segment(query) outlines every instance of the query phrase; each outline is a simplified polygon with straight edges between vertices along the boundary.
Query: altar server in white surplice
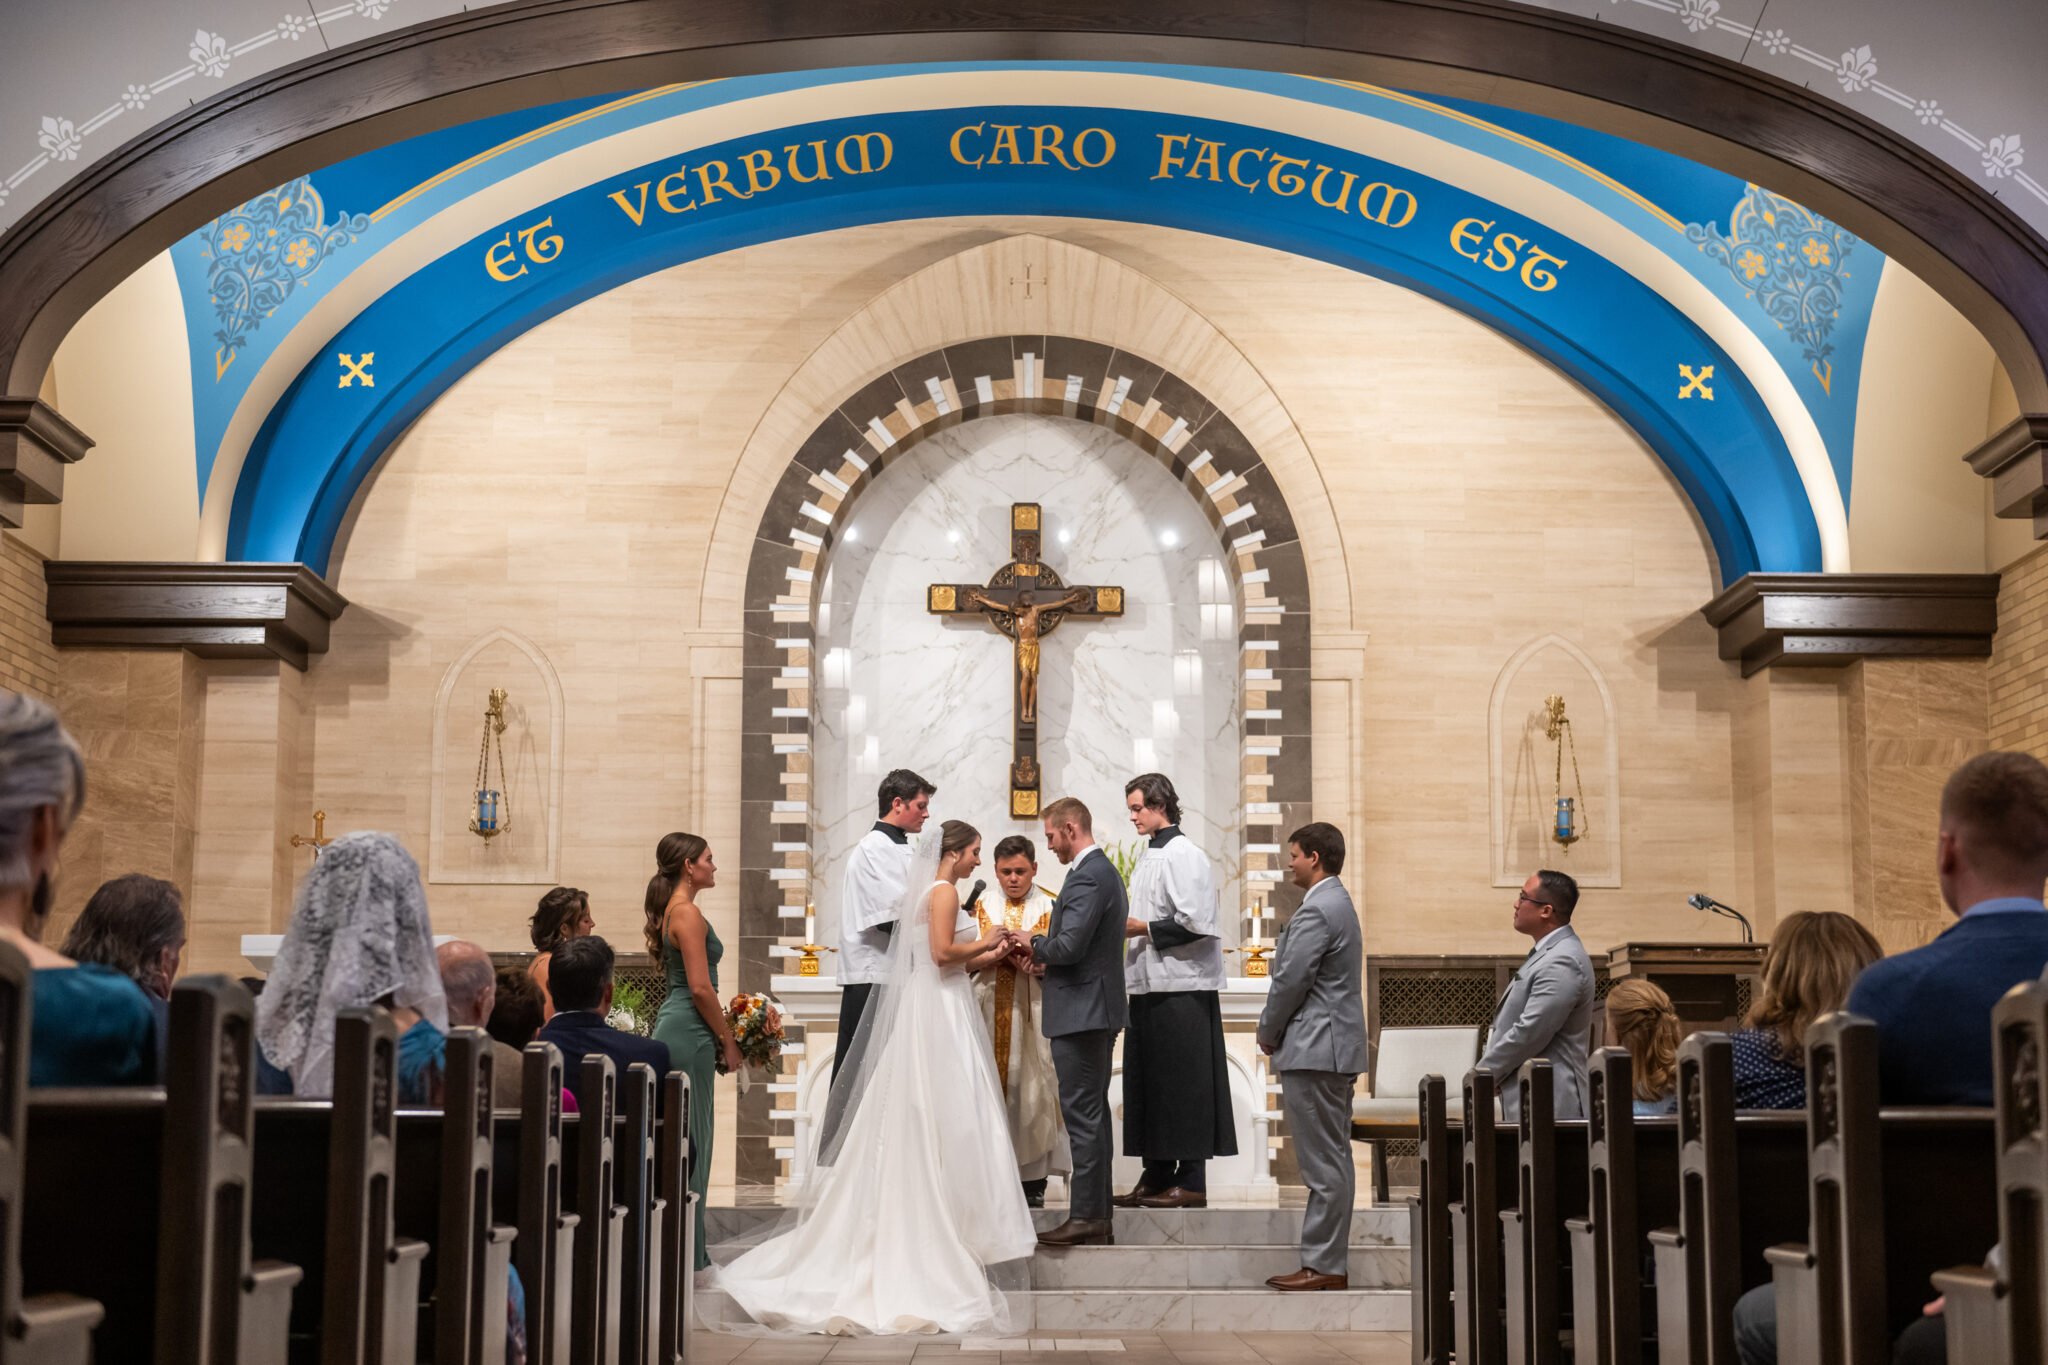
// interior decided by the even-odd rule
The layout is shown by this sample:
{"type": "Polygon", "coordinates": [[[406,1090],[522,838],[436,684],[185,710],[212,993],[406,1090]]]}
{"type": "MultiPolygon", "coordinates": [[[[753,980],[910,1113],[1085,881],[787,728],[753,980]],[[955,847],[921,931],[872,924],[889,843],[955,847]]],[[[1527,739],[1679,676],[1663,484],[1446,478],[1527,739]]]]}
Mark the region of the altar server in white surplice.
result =
{"type": "Polygon", "coordinates": [[[838,975],[842,996],[835,1047],[835,1081],[838,1057],[847,1055],[875,987],[886,978],[895,919],[906,891],[905,879],[911,858],[910,837],[923,829],[935,787],[908,769],[896,769],[885,776],[877,792],[878,819],[872,830],[862,837],[849,860],[839,890],[840,932],[838,975]]]}
{"type": "Polygon", "coordinates": [[[1237,1153],[1219,996],[1225,983],[1216,882],[1210,860],[1181,832],[1178,794],[1166,776],[1149,772],[1126,783],[1127,805],[1134,827],[1147,841],[1131,874],[1125,962],[1130,1018],[1124,1041],[1123,1096],[1123,1151],[1144,1161],[1140,1183],[1113,1202],[1122,1207],[1205,1208],[1207,1159],[1237,1153]]]}
{"type": "MultiPolygon", "coordinates": [[[[1009,1131],[1027,1201],[1033,1207],[1043,1207],[1049,1175],[1071,1173],[1071,1156],[1061,1115],[1051,1045],[1040,1027],[1041,967],[1034,971],[1006,962],[980,971],[974,990],[992,1041],[995,1063],[1007,1110],[1009,1131]]],[[[1035,846],[1023,835],[1010,835],[995,847],[994,869],[1001,894],[993,907],[985,897],[969,910],[983,938],[1004,927],[1028,938],[1049,932],[1053,898],[1036,884],[1035,846]]]]}

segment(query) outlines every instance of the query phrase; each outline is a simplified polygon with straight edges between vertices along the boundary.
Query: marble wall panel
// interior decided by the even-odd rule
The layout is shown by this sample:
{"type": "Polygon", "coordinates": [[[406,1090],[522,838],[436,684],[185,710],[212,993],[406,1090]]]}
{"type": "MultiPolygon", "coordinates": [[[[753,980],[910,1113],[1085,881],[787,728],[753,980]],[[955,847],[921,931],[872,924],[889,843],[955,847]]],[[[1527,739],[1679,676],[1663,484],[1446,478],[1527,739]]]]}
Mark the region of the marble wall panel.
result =
{"type": "MultiPolygon", "coordinates": [[[[1010,505],[1039,501],[1045,520],[1044,558],[1067,581],[1125,586],[1126,613],[1121,619],[1064,622],[1044,643],[1039,697],[1044,796],[1079,795],[1096,815],[1099,841],[1134,839],[1123,816],[1123,782],[1140,771],[1165,770],[1182,793],[1186,832],[1217,861],[1224,905],[1237,905],[1237,640],[1234,620],[1201,610],[1230,602],[1220,546],[1196,506],[1152,455],[1105,430],[1075,420],[1019,414],[986,419],[930,438],[908,451],[853,506],[819,593],[814,846],[821,935],[836,943],[840,875],[853,845],[873,823],[875,784],[893,766],[911,767],[939,786],[934,813],[975,823],[989,841],[1020,831],[1040,842],[1036,822],[1008,818],[1012,645],[981,620],[933,617],[925,608],[929,582],[981,582],[1009,558],[1010,505]]],[[[1040,879],[1057,887],[1062,870],[1042,855],[1040,879]]]]}

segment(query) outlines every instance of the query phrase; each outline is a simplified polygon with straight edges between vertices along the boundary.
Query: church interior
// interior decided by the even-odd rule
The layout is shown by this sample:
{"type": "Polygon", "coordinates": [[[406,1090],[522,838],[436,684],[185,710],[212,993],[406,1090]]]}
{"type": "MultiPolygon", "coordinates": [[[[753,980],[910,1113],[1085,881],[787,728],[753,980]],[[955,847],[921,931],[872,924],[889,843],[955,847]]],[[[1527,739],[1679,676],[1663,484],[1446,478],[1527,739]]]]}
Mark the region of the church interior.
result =
{"type": "MultiPolygon", "coordinates": [[[[1132,778],[1170,775],[1177,827],[1213,871],[1224,1129],[1201,1208],[1116,1210],[1116,1246],[1037,1252],[1011,1329],[966,1334],[964,1353],[1122,1352],[1131,1365],[1766,1359],[1729,1335],[1737,1296],[1771,1284],[1787,1361],[1884,1360],[1944,1293],[1946,1355],[1900,1359],[2041,1360],[2044,984],[1964,1020],[1992,1089],[1969,1101],[1902,1107],[1868,1020],[1803,1017],[1807,1112],[1754,1113],[1724,1086],[1728,1042],[1783,993],[1769,965],[1795,915],[1854,920],[1886,961],[1953,940],[1952,777],[1985,754],[2048,756],[2048,188],[2024,153],[2048,142],[2037,73],[2048,11],[2016,0],[1676,0],[1273,0],[1205,13],[1170,5],[720,7],[689,0],[337,0],[325,10],[239,0],[92,0],[10,13],[0,125],[0,688],[49,706],[83,758],[83,796],[20,929],[55,951],[104,885],[139,872],[183,899],[159,1088],[29,1089],[14,1051],[47,1027],[9,963],[1,1360],[182,1360],[506,1360],[491,1295],[524,1281],[523,1361],[899,1360],[954,1347],[731,1334],[713,1274],[826,1175],[853,866],[896,769],[923,775],[934,820],[972,823],[991,886],[1006,836],[1028,837],[1048,906],[1063,884],[1043,811],[1073,796],[1123,878],[1156,846],[1126,815],[1132,778]],[[409,854],[434,938],[479,945],[501,982],[532,979],[548,892],[572,887],[616,959],[610,1022],[635,1033],[683,997],[648,904],[672,830],[695,834],[712,997],[767,996],[782,1054],[745,1084],[603,1071],[604,1142],[575,1066],[501,1063],[495,1119],[488,1038],[454,1028],[441,1104],[391,1103],[406,1054],[382,1008],[334,1023],[331,1102],[250,1097],[315,872],[367,831],[409,854]],[[1357,1189],[1338,1292],[1275,1294],[1318,1178],[1265,1024],[1303,892],[1298,834],[1338,830],[1366,1040],[1344,1178],[1357,1189]],[[1575,1082],[1557,1051],[1512,1076],[1478,1065],[1534,960],[1522,902],[1543,868],[1567,874],[1590,982],[1575,1082]],[[1649,982],[1673,1023],[1656,1117],[1608,995],[1649,982]]],[[[1120,1061],[1107,1082],[1114,1134],[1134,1111],[1120,1061]]],[[[1116,1190],[1152,1170],[1117,1140],[1116,1190]]]]}

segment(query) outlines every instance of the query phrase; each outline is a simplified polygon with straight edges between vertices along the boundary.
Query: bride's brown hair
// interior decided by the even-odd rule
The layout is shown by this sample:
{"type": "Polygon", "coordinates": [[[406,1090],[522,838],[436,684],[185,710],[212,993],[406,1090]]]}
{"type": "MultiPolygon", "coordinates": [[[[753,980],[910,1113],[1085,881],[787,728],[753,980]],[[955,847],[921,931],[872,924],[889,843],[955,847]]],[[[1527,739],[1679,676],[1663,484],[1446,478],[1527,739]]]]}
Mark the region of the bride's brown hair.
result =
{"type": "Polygon", "coordinates": [[[975,827],[961,820],[948,820],[943,823],[941,831],[940,852],[941,857],[961,853],[982,837],[975,827]]]}

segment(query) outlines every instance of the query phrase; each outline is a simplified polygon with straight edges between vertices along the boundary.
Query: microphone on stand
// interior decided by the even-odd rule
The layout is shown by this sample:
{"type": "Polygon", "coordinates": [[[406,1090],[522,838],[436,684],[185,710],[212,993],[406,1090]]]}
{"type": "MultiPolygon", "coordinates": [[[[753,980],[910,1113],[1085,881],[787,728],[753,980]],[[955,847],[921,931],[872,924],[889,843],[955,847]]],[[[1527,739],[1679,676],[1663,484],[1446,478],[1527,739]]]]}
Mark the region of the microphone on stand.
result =
{"type": "Polygon", "coordinates": [[[1743,933],[1743,942],[1747,944],[1754,942],[1753,930],[1749,922],[1741,913],[1703,893],[1695,893],[1687,898],[1688,905],[1698,911],[1715,913],[1734,918],[1740,923],[1743,933]]]}

